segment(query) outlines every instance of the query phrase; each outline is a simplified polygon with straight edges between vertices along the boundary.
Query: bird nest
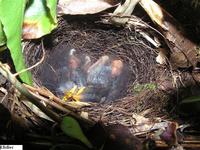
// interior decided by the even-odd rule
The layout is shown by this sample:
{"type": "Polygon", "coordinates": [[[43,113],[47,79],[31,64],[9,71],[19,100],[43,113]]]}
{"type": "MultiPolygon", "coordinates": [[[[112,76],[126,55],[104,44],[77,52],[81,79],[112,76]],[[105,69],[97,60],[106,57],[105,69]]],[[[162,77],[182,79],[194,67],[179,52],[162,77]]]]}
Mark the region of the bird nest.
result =
{"type": "MultiPolygon", "coordinates": [[[[60,18],[58,27],[52,34],[47,36],[43,39],[45,54],[45,58],[42,63],[33,69],[32,70],[34,80],[37,85],[42,86],[42,81],[52,76],[47,70],[44,64],[48,63],[49,64],[62,63],[61,55],[60,57],[56,51],[57,50],[62,49],[62,45],[67,45],[71,48],[75,49],[83,54],[87,54],[94,62],[104,55],[110,55],[118,57],[126,63],[129,69],[130,80],[124,96],[116,100],[103,103],[90,103],[90,105],[80,108],[81,112],[87,112],[89,118],[96,121],[100,120],[109,123],[119,123],[132,128],[132,117],[133,113],[139,113],[151,117],[166,117],[169,97],[161,90],[162,84],[165,80],[171,79],[169,71],[164,67],[158,65],[155,60],[156,56],[156,52],[150,45],[141,35],[134,31],[132,31],[128,28],[121,28],[111,25],[106,25],[98,22],[100,18],[87,17],[89,18],[81,17],[71,17],[60,18]]],[[[25,46],[25,51],[26,61],[30,67],[31,66],[40,61],[43,55],[42,48],[42,43],[39,41],[32,41],[25,46]]],[[[52,91],[52,89],[48,89],[52,91]]]]}

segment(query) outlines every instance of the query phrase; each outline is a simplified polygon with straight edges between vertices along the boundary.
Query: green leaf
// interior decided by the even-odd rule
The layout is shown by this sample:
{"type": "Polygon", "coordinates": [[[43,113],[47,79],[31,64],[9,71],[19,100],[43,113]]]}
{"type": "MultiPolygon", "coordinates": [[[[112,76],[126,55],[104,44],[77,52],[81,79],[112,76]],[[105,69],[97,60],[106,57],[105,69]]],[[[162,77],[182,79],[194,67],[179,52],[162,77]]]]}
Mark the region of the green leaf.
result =
{"type": "Polygon", "coordinates": [[[0,21],[0,46],[2,46],[6,44],[6,39],[5,34],[3,30],[3,26],[1,22],[1,19],[0,21]]]}
{"type": "Polygon", "coordinates": [[[92,145],[87,138],[83,133],[79,124],[76,120],[71,117],[67,116],[65,116],[62,121],[60,125],[61,128],[63,132],[67,135],[71,137],[79,140],[90,148],[92,148],[92,145]]]}
{"type": "MultiPolygon", "coordinates": [[[[25,63],[23,57],[21,42],[22,25],[26,0],[17,0],[17,2],[14,0],[0,0],[0,20],[3,26],[3,30],[5,34],[7,41],[7,46],[9,49],[17,72],[21,71],[21,70],[26,68],[25,63]]],[[[24,82],[30,85],[32,84],[32,80],[30,72],[27,71],[27,72],[22,73],[19,75],[23,82],[24,82]]]]}
{"type": "Polygon", "coordinates": [[[3,30],[3,26],[1,22],[1,19],[0,22],[0,52],[4,51],[4,50],[8,48],[5,46],[6,42],[6,38],[5,34],[3,30]]]}
{"type": "Polygon", "coordinates": [[[57,0],[46,0],[46,5],[47,7],[53,22],[55,23],[53,24],[57,24],[57,16],[56,12],[57,6],[57,0]]]}
{"type": "Polygon", "coordinates": [[[30,0],[30,1],[27,6],[25,13],[25,17],[23,25],[23,38],[26,39],[34,39],[39,38],[47,34],[48,34],[57,26],[56,11],[57,0],[30,0]]]}

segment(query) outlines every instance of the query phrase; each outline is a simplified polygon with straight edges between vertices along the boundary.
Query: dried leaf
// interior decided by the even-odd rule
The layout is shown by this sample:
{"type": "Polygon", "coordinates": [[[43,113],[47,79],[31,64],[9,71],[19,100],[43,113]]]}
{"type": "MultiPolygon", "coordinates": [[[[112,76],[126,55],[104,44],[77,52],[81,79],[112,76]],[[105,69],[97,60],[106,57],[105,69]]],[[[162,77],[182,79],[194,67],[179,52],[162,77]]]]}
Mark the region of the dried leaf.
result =
{"type": "Polygon", "coordinates": [[[159,52],[157,57],[156,58],[156,62],[160,64],[167,64],[167,59],[168,53],[167,55],[167,50],[163,49],[159,49],[159,52]]]}
{"type": "MultiPolygon", "coordinates": [[[[126,0],[123,5],[119,5],[115,11],[114,10],[113,15],[128,16],[130,16],[132,13],[135,7],[140,0],[126,0]]],[[[128,18],[113,17],[112,16],[111,21],[116,24],[123,25],[127,23],[129,19],[130,18],[128,18]]]]}
{"type": "Polygon", "coordinates": [[[132,117],[133,119],[134,131],[133,131],[136,135],[136,133],[139,134],[144,132],[148,132],[154,130],[161,129],[165,129],[167,127],[168,123],[169,122],[160,122],[160,120],[159,119],[155,120],[157,119],[153,120],[148,118],[146,118],[142,116],[137,114],[133,114],[132,117]]]}
{"type": "Polygon", "coordinates": [[[152,0],[140,0],[140,4],[145,10],[148,14],[152,20],[154,22],[157,24],[160,30],[164,37],[165,41],[169,48],[171,53],[170,62],[172,63],[172,67],[175,68],[186,68],[192,66],[195,68],[197,63],[197,53],[196,51],[197,45],[187,38],[185,32],[178,22],[166,11],[155,2],[152,0]]]}
{"type": "Polygon", "coordinates": [[[173,146],[178,144],[178,141],[176,132],[178,127],[178,124],[175,122],[169,122],[168,125],[160,136],[161,139],[165,141],[168,145],[173,146]]]}
{"type": "Polygon", "coordinates": [[[80,115],[82,118],[89,119],[89,115],[88,112],[83,112],[83,110],[80,114],[80,115]]]}
{"type": "Polygon", "coordinates": [[[37,106],[32,103],[28,101],[23,101],[24,104],[33,112],[38,116],[47,120],[54,122],[53,120],[40,110],[37,106]]]}
{"type": "Polygon", "coordinates": [[[115,6],[118,4],[116,0],[59,0],[58,5],[58,14],[63,14],[78,15],[83,14],[81,15],[88,14],[94,14],[102,11],[115,6]]]}
{"type": "Polygon", "coordinates": [[[49,0],[47,1],[35,0],[29,3],[25,12],[25,16],[23,26],[23,38],[26,39],[34,39],[42,37],[44,35],[48,34],[57,26],[56,13],[56,1],[58,0],[49,0]]]}

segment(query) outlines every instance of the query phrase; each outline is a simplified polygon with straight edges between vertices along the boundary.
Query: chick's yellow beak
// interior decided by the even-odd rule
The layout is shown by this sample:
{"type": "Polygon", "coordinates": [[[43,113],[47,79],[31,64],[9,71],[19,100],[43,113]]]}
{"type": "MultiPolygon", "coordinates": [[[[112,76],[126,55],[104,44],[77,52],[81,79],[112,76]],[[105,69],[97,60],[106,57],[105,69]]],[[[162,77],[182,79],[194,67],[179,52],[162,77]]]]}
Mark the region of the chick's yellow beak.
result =
{"type": "Polygon", "coordinates": [[[66,101],[70,99],[77,101],[81,101],[80,100],[82,96],[81,96],[85,89],[85,87],[78,88],[76,84],[73,88],[66,92],[64,97],[63,98],[64,101],[66,101]]]}

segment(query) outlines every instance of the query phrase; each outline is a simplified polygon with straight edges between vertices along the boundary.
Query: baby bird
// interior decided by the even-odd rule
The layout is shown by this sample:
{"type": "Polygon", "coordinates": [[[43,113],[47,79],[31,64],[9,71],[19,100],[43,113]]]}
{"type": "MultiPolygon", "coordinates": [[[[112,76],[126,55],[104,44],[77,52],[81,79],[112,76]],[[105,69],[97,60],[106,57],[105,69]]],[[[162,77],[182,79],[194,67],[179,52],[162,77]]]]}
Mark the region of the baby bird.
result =
{"type": "Polygon", "coordinates": [[[110,64],[110,58],[107,55],[103,56],[95,63],[91,66],[90,67],[87,72],[87,84],[90,85],[94,85],[102,87],[103,87],[107,88],[106,87],[110,86],[111,82],[110,83],[111,79],[111,76],[112,68],[110,64]]]}
{"type": "Polygon", "coordinates": [[[128,80],[128,70],[124,63],[119,59],[106,55],[103,56],[92,65],[91,64],[90,56],[78,54],[75,49],[71,49],[67,56],[66,63],[66,67],[62,67],[66,70],[64,72],[67,74],[65,79],[59,84],[58,90],[60,94],[66,99],[69,97],[76,100],[91,102],[100,102],[106,100],[114,100],[118,98],[122,95],[123,91],[126,87],[128,80]]]}
{"type": "Polygon", "coordinates": [[[103,56],[95,63],[88,69],[87,74],[87,84],[93,87],[100,87],[98,88],[98,95],[103,98],[105,98],[108,100],[114,100],[118,98],[122,95],[124,88],[125,90],[128,82],[128,70],[124,63],[119,59],[113,58],[106,55],[104,56],[103,56]]]}
{"type": "Polygon", "coordinates": [[[69,51],[65,60],[66,60],[66,66],[63,67],[64,75],[60,75],[64,77],[63,78],[60,83],[58,89],[58,93],[61,93],[58,95],[62,95],[68,91],[69,91],[76,86],[77,86],[78,89],[86,86],[86,72],[87,68],[89,65],[91,61],[89,56],[85,55],[82,55],[78,54],[76,50],[74,49],[69,50],[69,51]]]}
{"type": "Polygon", "coordinates": [[[107,97],[108,100],[117,100],[115,99],[119,98],[125,94],[129,80],[129,75],[130,73],[128,68],[122,61],[118,59],[113,59],[111,63],[112,69],[111,75],[112,79],[112,85],[110,89],[109,93],[107,97]]]}

